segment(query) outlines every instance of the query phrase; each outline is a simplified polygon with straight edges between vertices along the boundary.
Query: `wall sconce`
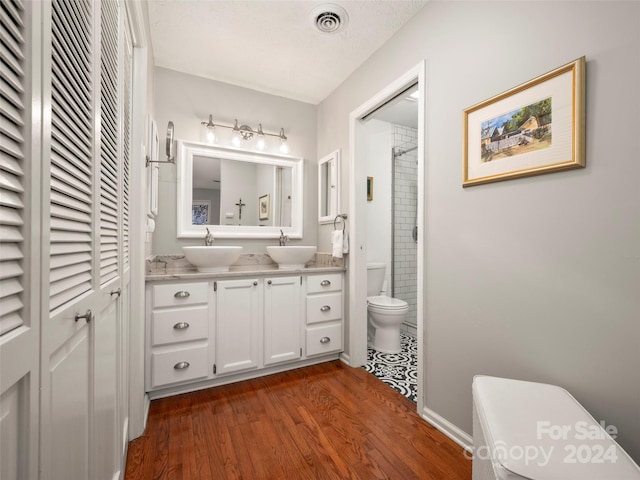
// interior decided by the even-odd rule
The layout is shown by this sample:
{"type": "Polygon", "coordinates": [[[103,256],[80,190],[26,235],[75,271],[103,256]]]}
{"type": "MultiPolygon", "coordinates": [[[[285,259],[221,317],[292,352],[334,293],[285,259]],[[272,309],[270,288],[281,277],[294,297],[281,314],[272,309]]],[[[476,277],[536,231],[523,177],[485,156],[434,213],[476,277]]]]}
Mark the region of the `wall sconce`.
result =
{"type": "Polygon", "coordinates": [[[243,141],[250,141],[255,135],[257,138],[255,147],[259,150],[264,150],[267,146],[266,136],[276,137],[280,139],[280,152],[284,154],[289,154],[289,148],[287,142],[287,138],[282,127],[278,134],[266,132],[263,131],[262,124],[258,124],[257,131],[245,124],[239,126],[236,118],[233,126],[221,124],[213,124],[212,115],[209,115],[208,121],[201,122],[205,129],[205,139],[206,143],[213,144],[216,139],[215,128],[218,127],[232,129],[232,144],[236,147],[240,147],[243,141]]]}
{"type": "Polygon", "coordinates": [[[172,121],[169,121],[167,126],[166,145],[166,151],[167,161],[152,160],[148,154],[146,157],[146,167],[148,167],[150,163],[168,163],[175,164],[174,136],[174,125],[172,121]]]}

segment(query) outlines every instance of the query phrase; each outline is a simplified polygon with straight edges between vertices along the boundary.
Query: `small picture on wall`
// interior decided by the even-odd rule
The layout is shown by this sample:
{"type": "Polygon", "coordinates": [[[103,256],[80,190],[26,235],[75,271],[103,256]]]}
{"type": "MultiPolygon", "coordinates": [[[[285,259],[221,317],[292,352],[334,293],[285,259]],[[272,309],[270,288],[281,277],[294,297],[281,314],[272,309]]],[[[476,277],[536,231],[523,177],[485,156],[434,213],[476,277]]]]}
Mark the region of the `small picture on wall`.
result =
{"type": "Polygon", "coordinates": [[[192,206],[192,225],[209,225],[211,206],[211,202],[207,200],[194,200],[192,206]]]}
{"type": "Polygon", "coordinates": [[[367,177],[367,201],[372,201],[373,199],[373,177],[367,177]]]}
{"type": "Polygon", "coordinates": [[[259,197],[259,220],[268,220],[270,215],[270,194],[266,194],[259,197]]]}

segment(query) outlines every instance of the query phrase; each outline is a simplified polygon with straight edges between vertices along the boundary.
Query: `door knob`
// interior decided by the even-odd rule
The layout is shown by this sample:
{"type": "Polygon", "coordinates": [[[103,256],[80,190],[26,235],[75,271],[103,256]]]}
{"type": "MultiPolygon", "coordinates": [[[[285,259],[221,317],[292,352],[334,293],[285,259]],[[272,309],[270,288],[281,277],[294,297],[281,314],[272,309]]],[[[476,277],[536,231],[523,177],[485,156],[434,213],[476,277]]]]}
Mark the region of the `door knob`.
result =
{"type": "Polygon", "coordinates": [[[92,314],[91,310],[87,310],[85,314],[84,315],[80,315],[77,311],[75,314],[74,319],[77,323],[80,319],[85,319],[88,324],[90,322],[92,318],[92,314]]]}
{"type": "Polygon", "coordinates": [[[110,296],[117,295],[117,299],[118,298],[120,297],[122,292],[121,293],[121,288],[116,289],[118,290],[113,290],[110,292],[110,296]]]}

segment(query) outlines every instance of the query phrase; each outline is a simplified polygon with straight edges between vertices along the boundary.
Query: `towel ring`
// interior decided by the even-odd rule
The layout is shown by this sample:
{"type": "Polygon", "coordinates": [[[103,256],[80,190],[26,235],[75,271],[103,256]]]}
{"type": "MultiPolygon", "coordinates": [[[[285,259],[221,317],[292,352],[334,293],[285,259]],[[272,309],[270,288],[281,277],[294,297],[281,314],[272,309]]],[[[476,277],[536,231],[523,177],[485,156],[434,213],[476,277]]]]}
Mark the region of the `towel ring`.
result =
{"type": "Polygon", "coordinates": [[[333,223],[334,227],[334,230],[336,230],[336,222],[340,219],[342,219],[343,225],[342,231],[344,232],[345,231],[347,214],[343,214],[338,214],[335,218],[333,223]]]}

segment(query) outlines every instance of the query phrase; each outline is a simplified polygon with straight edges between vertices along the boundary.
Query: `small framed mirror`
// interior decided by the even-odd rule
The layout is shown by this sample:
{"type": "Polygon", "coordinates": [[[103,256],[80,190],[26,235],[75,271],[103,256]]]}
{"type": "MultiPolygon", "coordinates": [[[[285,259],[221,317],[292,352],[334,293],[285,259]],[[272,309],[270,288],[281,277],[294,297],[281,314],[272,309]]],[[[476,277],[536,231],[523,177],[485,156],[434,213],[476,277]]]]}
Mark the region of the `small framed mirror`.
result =
{"type": "Polygon", "coordinates": [[[318,188],[319,196],[318,200],[319,208],[319,223],[322,224],[332,223],[340,211],[340,150],[338,149],[320,159],[318,165],[318,188]]]}

